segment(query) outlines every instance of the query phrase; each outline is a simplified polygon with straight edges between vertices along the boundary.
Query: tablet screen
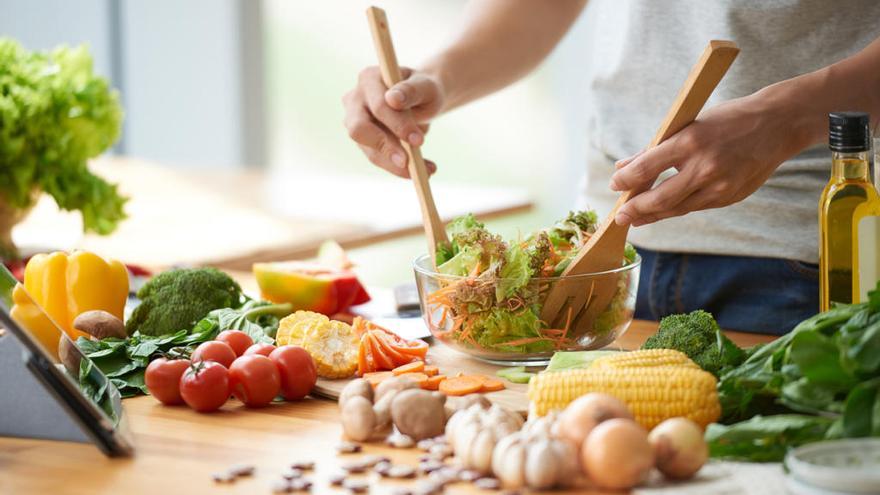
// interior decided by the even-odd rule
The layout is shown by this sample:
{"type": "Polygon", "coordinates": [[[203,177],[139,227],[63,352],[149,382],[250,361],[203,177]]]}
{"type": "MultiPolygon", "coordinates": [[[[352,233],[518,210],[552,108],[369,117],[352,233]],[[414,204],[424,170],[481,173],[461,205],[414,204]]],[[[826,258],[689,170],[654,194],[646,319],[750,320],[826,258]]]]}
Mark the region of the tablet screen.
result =
{"type": "MultiPolygon", "coordinates": [[[[42,309],[7,269],[0,264],[0,317],[6,330],[12,333],[31,356],[30,368],[51,391],[92,435],[97,434],[112,443],[122,444],[123,450],[130,450],[130,438],[124,423],[124,414],[119,392],[112,383],[42,309]]],[[[120,445],[110,446],[118,453],[120,445]]]]}

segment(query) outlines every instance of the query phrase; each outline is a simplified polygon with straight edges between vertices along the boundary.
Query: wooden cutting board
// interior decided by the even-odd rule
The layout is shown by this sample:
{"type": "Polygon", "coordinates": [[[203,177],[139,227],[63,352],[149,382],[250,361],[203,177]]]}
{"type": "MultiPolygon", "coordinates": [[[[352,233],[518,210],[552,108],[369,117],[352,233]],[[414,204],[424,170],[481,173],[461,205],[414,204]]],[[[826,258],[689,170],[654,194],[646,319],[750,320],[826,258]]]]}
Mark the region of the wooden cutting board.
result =
{"type": "MultiPolygon", "coordinates": [[[[428,363],[438,366],[440,373],[450,376],[460,372],[464,374],[478,374],[493,376],[501,367],[481,361],[454,350],[444,345],[435,343],[429,349],[427,359],[428,363]]],[[[490,401],[508,409],[526,416],[528,409],[527,384],[518,384],[503,380],[507,388],[505,390],[484,394],[490,401]]],[[[319,378],[313,393],[320,396],[337,400],[342,390],[352,379],[338,379],[334,380],[319,378]]],[[[537,371],[543,368],[541,367],[531,369],[537,371]]]]}

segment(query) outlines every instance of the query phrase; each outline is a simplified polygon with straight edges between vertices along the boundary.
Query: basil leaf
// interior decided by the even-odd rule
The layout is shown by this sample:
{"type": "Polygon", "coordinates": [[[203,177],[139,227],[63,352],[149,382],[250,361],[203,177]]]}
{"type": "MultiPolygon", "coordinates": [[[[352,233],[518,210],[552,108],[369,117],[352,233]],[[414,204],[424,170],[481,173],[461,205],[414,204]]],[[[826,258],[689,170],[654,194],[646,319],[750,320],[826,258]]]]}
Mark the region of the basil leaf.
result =
{"type": "Polygon", "coordinates": [[[790,351],[790,360],[799,367],[801,374],[817,385],[834,387],[838,390],[847,390],[857,383],[856,378],[846,371],[841,364],[840,350],[833,340],[815,331],[800,332],[792,339],[790,351]]]}
{"type": "Polygon", "coordinates": [[[880,378],[875,378],[858,385],[852,389],[847,398],[843,416],[843,426],[845,434],[849,437],[863,437],[880,434],[880,418],[877,413],[880,408],[878,404],[878,390],[880,390],[880,378]]]}

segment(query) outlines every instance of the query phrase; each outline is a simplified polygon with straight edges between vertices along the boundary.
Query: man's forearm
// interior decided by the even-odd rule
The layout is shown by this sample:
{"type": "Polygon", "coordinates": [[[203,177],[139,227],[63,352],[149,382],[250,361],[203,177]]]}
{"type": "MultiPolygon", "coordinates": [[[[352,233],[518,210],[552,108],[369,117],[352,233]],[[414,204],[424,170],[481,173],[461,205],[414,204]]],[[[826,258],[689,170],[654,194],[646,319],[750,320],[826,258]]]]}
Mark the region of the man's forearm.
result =
{"type": "Polygon", "coordinates": [[[569,28],[582,10],[587,0],[555,0],[551,2],[541,2],[533,0],[481,0],[472,2],[468,5],[463,29],[450,46],[431,59],[421,69],[439,79],[445,91],[444,112],[504,87],[524,76],[537,66],[552,50],[569,28]]]}
{"type": "Polygon", "coordinates": [[[759,92],[770,105],[780,105],[790,110],[795,146],[801,149],[827,140],[828,126],[827,116],[829,112],[851,110],[870,112],[874,129],[880,122],[880,39],[877,39],[859,52],[839,62],[811,73],[772,85],[759,92]]]}

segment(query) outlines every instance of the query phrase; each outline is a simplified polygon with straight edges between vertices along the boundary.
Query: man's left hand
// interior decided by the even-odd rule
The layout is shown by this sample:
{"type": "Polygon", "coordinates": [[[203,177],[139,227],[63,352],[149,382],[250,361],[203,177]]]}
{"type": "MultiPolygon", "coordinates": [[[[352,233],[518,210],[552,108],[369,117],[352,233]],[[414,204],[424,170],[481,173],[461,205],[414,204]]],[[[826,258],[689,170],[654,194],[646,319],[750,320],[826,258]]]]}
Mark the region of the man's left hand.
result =
{"type": "Polygon", "coordinates": [[[794,112],[784,105],[778,105],[762,91],[752,95],[722,103],[702,113],[697,120],[655,147],[618,162],[610,183],[611,190],[617,191],[634,190],[638,193],[620,208],[615,218],[617,224],[639,226],[696,211],[727,206],[742,200],[758,189],[771,175],[781,163],[795,154],[804,146],[804,137],[795,132],[794,112]],[[671,168],[677,169],[678,173],[654,186],[659,174],[671,168]]]}

